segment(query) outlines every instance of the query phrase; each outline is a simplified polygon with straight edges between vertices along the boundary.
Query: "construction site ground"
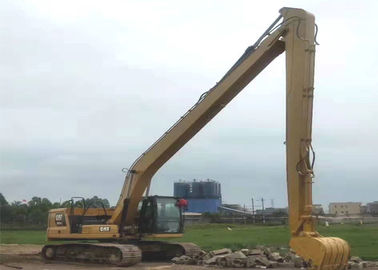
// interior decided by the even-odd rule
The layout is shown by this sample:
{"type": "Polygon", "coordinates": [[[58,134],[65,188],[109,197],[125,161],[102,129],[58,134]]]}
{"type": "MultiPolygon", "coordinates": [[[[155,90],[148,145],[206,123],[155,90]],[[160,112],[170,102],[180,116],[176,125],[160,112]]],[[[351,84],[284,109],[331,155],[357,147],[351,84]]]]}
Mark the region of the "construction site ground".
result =
{"type": "MultiPolygon", "coordinates": [[[[238,250],[244,248],[251,248],[263,245],[269,247],[278,247],[287,248],[290,235],[287,225],[275,226],[267,226],[247,224],[248,225],[238,224],[211,224],[199,224],[186,226],[184,237],[177,239],[159,239],[162,241],[186,242],[195,243],[203,249],[208,251],[225,248],[229,248],[233,250],[238,250]]],[[[321,235],[326,236],[339,237],[346,240],[352,248],[351,255],[360,257],[364,260],[378,261],[378,224],[332,224],[328,227],[322,226],[318,226],[318,230],[321,235]]],[[[37,245],[52,244],[56,243],[46,241],[46,230],[23,230],[17,229],[9,230],[1,230],[1,244],[33,244],[37,245]]]]}
{"type": "MultiPolygon", "coordinates": [[[[177,265],[170,262],[143,262],[137,265],[128,268],[84,263],[56,262],[53,263],[44,261],[39,254],[43,245],[12,244],[4,245],[3,243],[0,247],[0,269],[9,270],[15,269],[36,270],[49,270],[88,269],[135,269],[158,270],[172,269],[173,270],[197,270],[213,268],[216,269],[215,267],[190,265],[177,265]]],[[[363,268],[365,269],[374,270],[378,270],[378,267],[363,268]]],[[[297,268],[289,268],[273,268],[276,269],[299,269],[297,268]]],[[[223,268],[226,269],[233,269],[231,268],[223,268]]]]}

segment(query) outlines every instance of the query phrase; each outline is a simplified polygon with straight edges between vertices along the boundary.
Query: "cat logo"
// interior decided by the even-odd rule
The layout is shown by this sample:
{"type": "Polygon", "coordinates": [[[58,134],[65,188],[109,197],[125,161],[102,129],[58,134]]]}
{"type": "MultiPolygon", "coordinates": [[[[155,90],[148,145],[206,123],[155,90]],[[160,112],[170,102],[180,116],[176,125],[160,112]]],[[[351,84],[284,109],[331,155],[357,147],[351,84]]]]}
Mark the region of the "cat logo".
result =
{"type": "Polygon", "coordinates": [[[56,213],[55,217],[55,221],[57,226],[63,226],[65,225],[65,221],[64,214],[62,213],[56,213]]]}
{"type": "Polygon", "coordinates": [[[110,226],[100,226],[99,229],[100,232],[110,232],[110,226]]]}

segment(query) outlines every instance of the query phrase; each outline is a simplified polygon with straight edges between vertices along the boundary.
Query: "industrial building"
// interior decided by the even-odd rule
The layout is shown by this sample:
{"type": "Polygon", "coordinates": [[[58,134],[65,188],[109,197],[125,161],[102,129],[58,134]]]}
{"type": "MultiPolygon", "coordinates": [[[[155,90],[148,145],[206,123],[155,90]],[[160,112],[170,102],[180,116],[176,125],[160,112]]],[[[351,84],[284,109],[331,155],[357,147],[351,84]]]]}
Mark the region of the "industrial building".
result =
{"type": "Polygon", "coordinates": [[[186,211],[190,212],[199,213],[203,213],[207,212],[210,213],[214,213],[218,212],[218,207],[222,205],[221,192],[221,184],[213,180],[208,179],[203,181],[196,180],[190,181],[180,181],[174,183],[174,196],[180,198],[185,198],[188,202],[188,207],[186,211]]]}
{"type": "Polygon", "coordinates": [[[329,214],[337,216],[341,216],[360,215],[361,213],[361,202],[335,202],[329,204],[329,214]]]}
{"type": "Polygon", "coordinates": [[[373,201],[375,202],[368,203],[367,206],[367,213],[371,214],[372,215],[378,215],[378,201],[373,201]]]}

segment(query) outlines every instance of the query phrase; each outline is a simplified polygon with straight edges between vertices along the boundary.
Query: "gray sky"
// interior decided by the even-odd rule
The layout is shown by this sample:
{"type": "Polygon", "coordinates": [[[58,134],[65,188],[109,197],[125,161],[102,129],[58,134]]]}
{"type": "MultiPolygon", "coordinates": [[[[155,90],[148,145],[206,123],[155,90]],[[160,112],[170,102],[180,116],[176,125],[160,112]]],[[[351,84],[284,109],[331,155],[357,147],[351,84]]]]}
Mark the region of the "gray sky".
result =
{"type": "MultiPolygon", "coordinates": [[[[359,201],[366,202],[377,200],[378,180],[377,176],[378,90],[377,18],[378,1],[260,1],[258,7],[254,1],[8,1],[2,1],[0,11],[0,81],[0,146],[1,150],[0,179],[0,190],[9,201],[27,199],[35,195],[46,197],[54,201],[65,200],[73,196],[99,196],[109,198],[113,205],[118,198],[124,178],[121,168],[127,167],[198,99],[201,93],[213,86],[237,59],[263,32],[278,15],[278,10],[284,6],[301,7],[315,14],[319,30],[316,60],[313,144],[317,155],[314,191],[314,203],[326,204],[331,201],[359,201]]],[[[221,182],[224,202],[250,204],[250,197],[259,198],[274,199],[275,206],[286,206],[285,153],[284,141],[285,101],[285,80],[284,57],[280,56],[208,125],[167,163],[153,178],[152,194],[172,195],[174,180],[210,178],[221,182]]]]}

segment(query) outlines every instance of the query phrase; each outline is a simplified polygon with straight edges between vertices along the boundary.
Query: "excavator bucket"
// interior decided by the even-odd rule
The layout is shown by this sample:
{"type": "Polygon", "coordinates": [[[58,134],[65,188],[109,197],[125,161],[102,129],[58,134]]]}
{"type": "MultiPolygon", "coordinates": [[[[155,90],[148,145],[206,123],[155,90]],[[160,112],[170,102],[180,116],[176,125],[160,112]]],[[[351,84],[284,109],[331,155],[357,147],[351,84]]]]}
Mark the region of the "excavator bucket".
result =
{"type": "Polygon", "coordinates": [[[350,255],[350,248],[348,244],[345,240],[336,237],[308,236],[303,236],[301,237],[293,237],[290,242],[290,247],[295,250],[296,253],[310,263],[312,269],[327,270],[338,270],[347,269],[348,263],[348,259],[350,255]]]}

